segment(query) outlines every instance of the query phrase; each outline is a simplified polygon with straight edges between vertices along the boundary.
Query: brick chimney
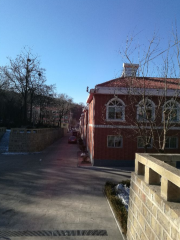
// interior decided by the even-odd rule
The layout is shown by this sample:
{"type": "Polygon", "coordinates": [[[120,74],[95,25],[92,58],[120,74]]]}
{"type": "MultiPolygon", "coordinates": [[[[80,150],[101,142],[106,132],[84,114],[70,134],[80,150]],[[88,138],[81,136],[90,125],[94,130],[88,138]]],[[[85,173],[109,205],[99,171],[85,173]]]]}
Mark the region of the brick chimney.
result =
{"type": "Polygon", "coordinates": [[[136,75],[137,69],[139,68],[139,64],[135,64],[123,63],[123,70],[122,77],[135,77],[136,75]]]}

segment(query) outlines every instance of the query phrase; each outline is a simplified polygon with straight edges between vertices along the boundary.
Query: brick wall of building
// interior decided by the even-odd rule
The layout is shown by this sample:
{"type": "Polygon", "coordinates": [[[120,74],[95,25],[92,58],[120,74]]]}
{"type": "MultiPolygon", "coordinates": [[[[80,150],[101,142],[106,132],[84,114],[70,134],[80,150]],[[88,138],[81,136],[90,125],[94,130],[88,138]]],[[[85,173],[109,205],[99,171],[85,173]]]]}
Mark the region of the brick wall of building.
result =
{"type": "MultiPolygon", "coordinates": [[[[102,127],[100,128],[94,128],[94,157],[95,159],[99,159],[124,160],[134,160],[135,158],[135,153],[144,153],[144,148],[138,148],[137,145],[137,138],[132,138],[130,134],[128,137],[128,130],[126,136],[126,129],[119,129],[119,130],[111,128],[102,127]],[[122,148],[111,148],[107,146],[107,136],[110,135],[118,135],[118,134],[122,136],[123,137],[123,141],[122,148]]],[[[170,153],[179,153],[180,145],[180,140],[178,143],[178,149],[165,149],[165,152],[170,153]]],[[[158,151],[152,148],[148,148],[146,152],[151,153],[157,152],[158,151]]],[[[177,136],[179,136],[178,133],[177,136]]],[[[92,127],[91,130],[92,132],[92,127]]]]}
{"type": "MultiPolygon", "coordinates": [[[[106,121],[106,104],[115,96],[112,94],[95,94],[92,100],[89,105],[89,109],[88,140],[88,150],[90,151],[90,155],[95,157],[93,159],[94,165],[119,166],[134,166],[135,152],[142,153],[144,152],[144,148],[137,148],[137,134],[135,137],[135,131],[132,131],[132,127],[135,127],[135,123],[133,119],[136,119],[137,115],[136,106],[133,114],[133,118],[129,117],[128,113],[132,110],[129,108],[130,104],[129,99],[127,95],[123,95],[117,96],[126,104],[125,111],[125,121],[106,121]],[[118,135],[122,136],[123,140],[123,144],[122,148],[111,148],[107,146],[107,135],[118,135]],[[92,144],[94,147],[94,154],[92,154],[93,149],[92,144]],[[116,127],[120,125],[120,128],[116,127]]],[[[175,149],[165,149],[165,152],[174,153],[180,152],[180,141],[178,141],[178,147],[175,149]]],[[[167,136],[171,136],[175,134],[178,138],[180,134],[176,130],[168,131],[167,136]]],[[[157,149],[153,148],[148,148],[147,151],[149,153],[158,152],[158,143],[157,145],[157,149]]],[[[156,103],[157,98],[154,96],[154,102],[156,103]]],[[[160,121],[162,120],[162,116],[160,113],[160,121]]],[[[178,127],[178,124],[175,125],[178,127]]]]}
{"type": "Polygon", "coordinates": [[[88,132],[87,137],[87,149],[89,153],[90,157],[92,163],[95,163],[93,162],[94,156],[94,126],[93,128],[94,120],[94,109],[93,111],[94,100],[92,100],[89,105],[88,108],[88,113],[87,118],[88,116],[87,129],[88,127],[87,134],[88,132]]]}
{"type": "Polygon", "coordinates": [[[89,124],[93,124],[94,123],[93,114],[93,99],[89,105],[89,115],[88,113],[89,124]]]}
{"type": "Polygon", "coordinates": [[[40,151],[44,149],[55,141],[60,138],[64,135],[64,129],[11,129],[11,131],[9,143],[9,152],[35,152],[40,151]]]}
{"type": "Polygon", "coordinates": [[[82,136],[84,144],[87,145],[87,139],[88,141],[87,137],[88,125],[88,111],[86,108],[83,113],[84,113],[83,118],[83,132],[82,136]]]}
{"type": "MultiPolygon", "coordinates": [[[[132,174],[131,179],[130,197],[129,201],[128,218],[128,225],[127,240],[137,240],[141,239],[146,240],[176,240],[180,239],[180,195],[179,197],[180,189],[180,171],[173,167],[158,160],[153,157],[144,154],[136,155],[136,168],[135,173],[132,174]],[[161,185],[160,182],[160,176],[161,178],[161,185]],[[140,165],[138,170],[138,164],[140,165]],[[167,186],[170,186],[169,190],[167,186]],[[137,157],[139,161],[137,161],[137,157]]],[[[173,155],[169,155],[169,160],[173,162],[172,156],[173,155]]]]}
{"type": "Polygon", "coordinates": [[[93,161],[92,161],[94,158],[94,139],[93,134],[94,136],[93,131],[93,127],[91,126],[89,126],[88,131],[88,135],[87,144],[88,142],[87,149],[89,153],[90,157],[90,158],[93,164],[93,161]]]}
{"type": "MultiPolygon", "coordinates": [[[[94,143],[94,155],[95,159],[105,159],[118,160],[120,159],[125,160],[129,159],[130,160],[135,159],[135,152],[137,149],[137,143],[132,141],[131,140],[131,144],[129,144],[129,138],[123,138],[122,148],[112,148],[107,146],[107,136],[110,135],[117,135],[117,133],[113,130],[115,129],[107,128],[95,128],[94,143]]],[[[143,148],[141,151],[143,152],[143,148]]]]}

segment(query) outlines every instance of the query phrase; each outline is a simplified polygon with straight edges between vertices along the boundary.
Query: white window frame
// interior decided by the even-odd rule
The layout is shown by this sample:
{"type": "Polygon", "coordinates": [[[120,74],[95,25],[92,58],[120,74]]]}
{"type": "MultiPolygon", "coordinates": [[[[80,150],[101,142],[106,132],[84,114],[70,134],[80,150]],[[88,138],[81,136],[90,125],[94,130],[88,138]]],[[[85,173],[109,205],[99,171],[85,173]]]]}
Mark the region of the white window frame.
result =
{"type": "MultiPolygon", "coordinates": [[[[166,104],[163,105],[162,114],[162,122],[164,122],[164,114],[163,113],[165,108],[167,104],[171,104],[171,102],[174,106],[175,105],[177,106],[173,108],[174,109],[178,110],[177,111],[177,120],[171,120],[170,118],[169,122],[172,123],[176,123],[180,121],[180,105],[177,101],[173,100],[170,100],[164,103],[166,104]]],[[[172,110],[172,109],[172,107],[170,106],[168,107],[167,108],[167,109],[172,110]]]]}
{"type": "Polygon", "coordinates": [[[110,99],[106,105],[106,120],[109,121],[116,121],[121,122],[125,121],[125,104],[122,100],[117,97],[114,97],[116,98],[112,98],[111,101],[110,99]],[[121,108],[122,117],[121,119],[117,118],[113,119],[109,118],[109,109],[110,107],[114,107],[115,109],[117,108],[121,108]],[[120,105],[115,105],[109,106],[110,103],[114,101],[116,101],[120,103],[120,105]]]}
{"type": "MultiPolygon", "coordinates": [[[[138,136],[137,139],[137,148],[139,149],[143,149],[144,147],[145,146],[142,147],[138,146],[138,142],[139,144],[138,139],[142,138],[140,139],[144,139],[143,138],[142,136],[138,136]]],[[[151,149],[152,149],[153,145],[153,139],[151,137],[151,142],[149,147],[146,148],[151,149]]]]}
{"type": "Polygon", "coordinates": [[[167,136],[166,139],[168,139],[175,138],[176,140],[176,147],[174,148],[170,147],[170,141],[169,143],[169,147],[166,147],[166,143],[165,145],[165,149],[178,149],[178,137],[172,137],[174,136],[170,137],[167,136]]]}
{"type": "Polygon", "coordinates": [[[120,135],[107,135],[107,146],[109,148],[123,148],[123,137],[120,135]],[[109,140],[108,138],[110,137],[114,137],[114,146],[109,146],[109,145],[108,142],[109,143],[108,139],[109,140]],[[115,146],[115,138],[120,138],[121,140],[121,146],[117,146],[119,147],[115,146]]]}
{"type": "MultiPolygon", "coordinates": [[[[146,122],[153,121],[155,118],[155,105],[153,101],[147,98],[146,99],[145,101],[151,104],[151,107],[147,107],[146,110],[151,110],[151,119],[143,118],[144,119],[139,119],[139,114],[141,110],[142,112],[145,107],[142,107],[141,104],[143,101],[143,100],[140,101],[137,106],[137,114],[136,118],[138,122],[146,122]]],[[[146,111],[143,112],[146,113],[146,111]]]]}

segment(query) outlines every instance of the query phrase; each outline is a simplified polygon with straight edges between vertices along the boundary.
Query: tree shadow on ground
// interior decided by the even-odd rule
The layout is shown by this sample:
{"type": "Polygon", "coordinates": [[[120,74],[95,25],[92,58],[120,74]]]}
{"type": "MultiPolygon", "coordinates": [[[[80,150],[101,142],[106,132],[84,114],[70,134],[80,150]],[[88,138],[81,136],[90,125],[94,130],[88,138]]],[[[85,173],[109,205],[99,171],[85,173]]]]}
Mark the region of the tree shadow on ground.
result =
{"type": "Polygon", "coordinates": [[[68,145],[65,138],[55,143],[47,150],[38,155],[18,156],[3,156],[3,160],[0,163],[0,230],[34,230],[45,229],[54,230],[66,228],[70,223],[73,228],[79,228],[82,224],[90,229],[98,226],[102,228],[109,225],[109,217],[107,217],[107,205],[102,192],[104,184],[107,180],[111,180],[117,182],[130,176],[110,170],[104,170],[100,172],[94,169],[85,169],[77,168],[77,157],[76,159],[77,146],[73,145],[68,145]]]}

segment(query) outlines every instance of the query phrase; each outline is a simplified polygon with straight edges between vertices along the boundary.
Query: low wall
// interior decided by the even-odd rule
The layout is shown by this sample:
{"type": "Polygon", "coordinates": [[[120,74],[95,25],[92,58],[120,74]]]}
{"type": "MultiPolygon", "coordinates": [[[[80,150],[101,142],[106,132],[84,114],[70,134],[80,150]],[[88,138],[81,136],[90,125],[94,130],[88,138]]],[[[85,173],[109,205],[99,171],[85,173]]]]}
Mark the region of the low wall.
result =
{"type": "Polygon", "coordinates": [[[157,154],[152,155],[144,154],[136,154],[135,167],[135,173],[132,173],[128,214],[128,224],[127,239],[130,240],[140,239],[155,240],[175,240],[180,239],[180,170],[168,164],[175,165],[173,162],[180,161],[180,155],[177,154],[173,155],[164,155],[164,157],[157,154]]]}
{"type": "Polygon", "coordinates": [[[6,131],[6,128],[5,127],[1,127],[3,128],[0,128],[0,140],[6,131]]]}
{"type": "Polygon", "coordinates": [[[55,141],[63,136],[64,136],[64,130],[62,129],[11,129],[11,131],[9,143],[9,152],[36,152],[40,151],[44,149],[55,141]]]}

